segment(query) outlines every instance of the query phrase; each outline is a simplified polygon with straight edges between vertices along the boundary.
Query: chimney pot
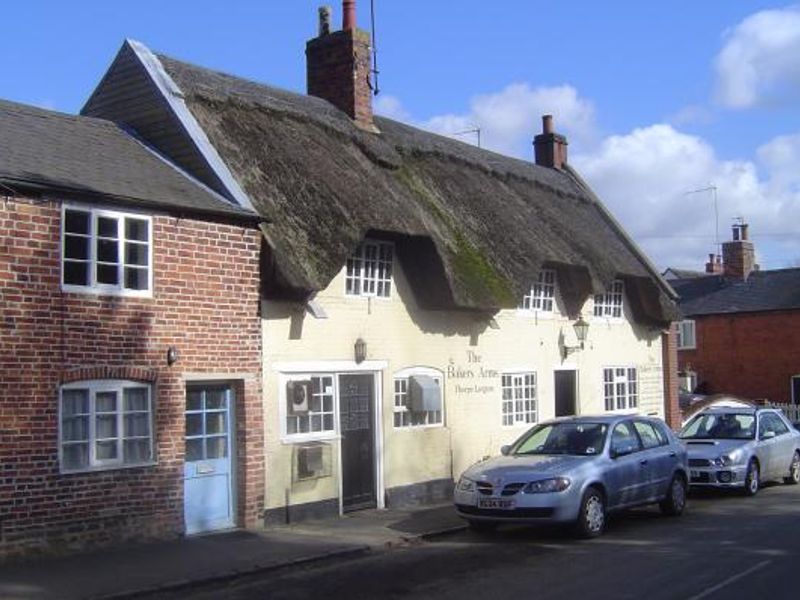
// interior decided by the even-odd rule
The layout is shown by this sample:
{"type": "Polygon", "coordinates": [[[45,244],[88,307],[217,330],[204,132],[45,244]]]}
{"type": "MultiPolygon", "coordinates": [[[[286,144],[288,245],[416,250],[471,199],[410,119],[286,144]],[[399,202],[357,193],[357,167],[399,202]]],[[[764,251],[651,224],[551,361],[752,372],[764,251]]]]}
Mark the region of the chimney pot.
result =
{"type": "Polygon", "coordinates": [[[542,116],[543,130],[543,134],[549,134],[553,133],[553,119],[552,115],[548,114],[542,116]]]}
{"type": "Polygon", "coordinates": [[[319,7],[319,38],[330,34],[331,14],[331,7],[326,5],[319,7]]]}
{"type": "Polygon", "coordinates": [[[355,0],[343,0],[343,30],[348,31],[352,31],[356,29],[356,13],[355,0]]]}

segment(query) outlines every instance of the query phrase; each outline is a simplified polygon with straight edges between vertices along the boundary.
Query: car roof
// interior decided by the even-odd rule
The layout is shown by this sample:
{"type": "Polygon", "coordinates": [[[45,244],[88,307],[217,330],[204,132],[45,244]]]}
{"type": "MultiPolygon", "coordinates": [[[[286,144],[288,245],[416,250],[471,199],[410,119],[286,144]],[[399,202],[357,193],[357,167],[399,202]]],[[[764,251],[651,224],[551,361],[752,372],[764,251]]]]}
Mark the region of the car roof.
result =
{"type": "Polygon", "coordinates": [[[722,406],[717,406],[713,407],[709,407],[697,414],[738,414],[753,415],[760,410],[762,411],[770,409],[760,409],[753,407],[744,407],[722,406]]]}
{"type": "Polygon", "coordinates": [[[597,415],[581,415],[575,416],[557,417],[544,422],[542,424],[556,423],[561,422],[590,423],[598,423],[613,424],[627,419],[634,418],[646,420],[652,420],[661,421],[658,418],[649,416],[634,414],[599,414],[597,415]]]}

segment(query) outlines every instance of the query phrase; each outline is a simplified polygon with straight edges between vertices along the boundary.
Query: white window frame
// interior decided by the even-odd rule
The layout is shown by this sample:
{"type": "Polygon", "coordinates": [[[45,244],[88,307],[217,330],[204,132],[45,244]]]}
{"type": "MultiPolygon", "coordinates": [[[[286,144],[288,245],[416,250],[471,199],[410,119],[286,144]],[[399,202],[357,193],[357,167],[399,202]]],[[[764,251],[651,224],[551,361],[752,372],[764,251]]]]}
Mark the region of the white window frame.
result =
{"type": "Polygon", "coordinates": [[[528,314],[551,315],[556,313],[556,302],[557,286],[556,271],[553,269],[541,269],[538,274],[536,280],[531,286],[529,293],[524,295],[519,310],[528,314]],[[544,307],[549,303],[549,308],[544,307]]]}
{"type": "Polygon", "coordinates": [[[153,298],[153,252],[154,248],[153,229],[153,220],[151,215],[133,212],[124,212],[77,204],[63,203],[61,212],[60,277],[62,291],[89,294],[97,294],[127,297],[153,298]],[[89,241],[89,255],[86,261],[89,266],[89,283],[85,285],[71,284],[65,283],[65,262],[69,260],[65,254],[66,234],[66,211],[74,211],[88,213],[90,218],[89,241]],[[117,235],[118,253],[117,257],[118,285],[97,283],[97,242],[98,238],[97,223],[100,217],[115,219],[117,223],[117,235]],[[142,290],[125,288],[125,246],[127,242],[147,245],[147,288],[142,290]],[[137,240],[126,240],[124,226],[126,217],[147,222],[148,241],[144,243],[137,240]]]}
{"type": "Polygon", "coordinates": [[[393,242],[370,239],[365,239],[361,243],[347,260],[345,267],[345,296],[350,297],[365,297],[387,299],[391,298],[394,285],[394,276],[395,248],[393,242]],[[370,247],[375,248],[376,258],[369,261],[374,260],[374,276],[369,276],[366,272],[366,267],[368,260],[365,256],[365,250],[370,247]],[[390,253],[388,263],[380,258],[382,251],[390,253]],[[359,292],[352,292],[350,288],[353,281],[357,283],[359,292]],[[365,292],[365,286],[374,288],[365,292]],[[384,275],[388,269],[388,276],[384,275]],[[350,274],[352,268],[354,272],[350,274]]]}
{"type": "Polygon", "coordinates": [[[428,367],[411,367],[395,372],[393,379],[392,395],[393,399],[393,429],[400,431],[404,431],[433,428],[443,427],[445,419],[444,374],[439,370],[428,367]],[[442,400],[441,411],[425,411],[423,423],[413,423],[413,416],[409,417],[412,421],[407,424],[398,424],[398,416],[400,421],[404,420],[404,415],[414,415],[402,402],[403,396],[407,397],[407,383],[409,378],[416,375],[428,376],[435,380],[439,386],[442,400]],[[399,382],[405,382],[406,390],[398,391],[399,382]],[[437,412],[439,421],[432,421],[432,416],[434,419],[437,412]]]}
{"type": "Polygon", "coordinates": [[[619,321],[624,319],[625,310],[624,291],[624,282],[620,279],[615,279],[610,288],[603,293],[594,295],[594,302],[592,315],[596,318],[603,318],[611,320],[619,321]]]}
{"type": "MultiPolygon", "coordinates": [[[[280,377],[279,409],[281,438],[283,442],[292,443],[339,439],[339,401],[338,378],[340,372],[319,372],[293,373],[280,377]],[[332,429],[323,429],[319,431],[298,432],[290,433],[288,423],[290,418],[298,418],[289,414],[287,407],[286,387],[288,382],[293,381],[313,380],[315,378],[331,378],[332,411],[325,411],[313,412],[313,415],[321,415],[324,423],[324,416],[328,414],[332,415],[332,429]]],[[[312,418],[312,411],[308,410],[308,419],[312,418]]],[[[324,391],[322,395],[328,395],[324,391]]]]}
{"type": "Polygon", "coordinates": [[[678,321],[676,329],[676,334],[677,350],[683,350],[696,349],[696,325],[695,320],[689,319],[678,321]],[[688,332],[691,335],[687,335],[688,332]]]}
{"type": "Polygon", "coordinates": [[[602,392],[605,412],[614,413],[638,413],[639,399],[639,390],[638,369],[633,365],[617,365],[603,367],[602,392]],[[611,380],[606,379],[610,370],[611,380]],[[609,400],[612,404],[609,409],[609,400]]]}
{"type": "Polygon", "coordinates": [[[154,426],[155,422],[154,413],[153,386],[147,383],[128,380],[111,380],[92,380],[76,382],[63,385],[59,390],[58,409],[58,448],[59,468],[61,474],[124,469],[156,465],[154,442],[155,436],[154,426]],[[69,390],[87,390],[89,394],[89,412],[85,413],[89,420],[88,427],[89,463],[86,467],[72,468],[64,468],[64,446],[74,442],[64,440],[63,423],[63,392],[69,390]],[[124,442],[126,438],[124,431],[124,417],[132,411],[126,413],[124,409],[124,390],[129,388],[147,389],[149,436],[149,460],[133,463],[124,463],[124,442]],[[95,400],[97,393],[116,392],[118,401],[116,413],[117,433],[117,459],[97,459],[96,454],[96,419],[97,413],[95,400]]]}
{"type": "Polygon", "coordinates": [[[503,427],[513,427],[521,425],[528,426],[539,422],[538,389],[538,379],[537,372],[533,370],[505,371],[501,373],[501,423],[503,427]],[[517,383],[516,378],[522,378],[522,397],[516,397],[517,383]],[[524,404],[530,400],[533,408],[526,410],[524,404]],[[532,389],[532,397],[528,398],[524,395],[528,389],[532,389]],[[532,383],[525,382],[525,377],[532,377],[532,383]],[[510,390],[510,398],[505,398],[506,390],[510,390]],[[511,378],[511,385],[506,385],[506,378],[511,378]],[[518,410],[519,403],[523,405],[522,409],[518,410]],[[511,410],[506,410],[507,406],[511,410]]]}

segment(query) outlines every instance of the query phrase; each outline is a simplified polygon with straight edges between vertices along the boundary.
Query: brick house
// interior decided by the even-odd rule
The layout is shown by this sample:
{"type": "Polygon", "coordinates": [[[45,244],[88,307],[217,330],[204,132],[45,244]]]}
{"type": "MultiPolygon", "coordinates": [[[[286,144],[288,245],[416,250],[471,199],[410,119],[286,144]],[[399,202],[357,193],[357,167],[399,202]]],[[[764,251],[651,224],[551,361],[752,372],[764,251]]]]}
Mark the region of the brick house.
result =
{"type": "Polygon", "coordinates": [[[99,119],[72,116],[0,101],[0,348],[0,557],[135,539],[179,536],[187,532],[255,523],[263,504],[263,448],[259,298],[260,220],[251,210],[193,180],[115,124],[99,119]]]}
{"type": "Polygon", "coordinates": [[[685,320],[679,323],[678,349],[679,367],[683,389],[706,394],[729,394],[743,398],[764,399],[779,403],[800,403],[800,340],[797,334],[800,329],[800,269],[759,270],[755,262],[755,247],[749,239],[747,224],[740,223],[733,226],[733,239],[723,244],[721,257],[711,254],[704,273],[677,272],[685,277],[673,277],[670,282],[680,295],[680,308],[685,320]]]}
{"type": "Polygon", "coordinates": [[[344,2],[344,28],[331,32],[328,10],[322,10],[319,35],[306,43],[308,95],[296,94],[156,54],[139,42],[126,41],[81,113],[120,123],[207,186],[226,197],[243,198],[272,222],[260,225],[265,238],[262,306],[265,481],[264,522],[275,523],[360,509],[445,500],[452,492],[453,481],[468,464],[499,449],[537,421],[555,416],[610,411],[638,412],[663,416],[677,426],[676,350],[669,331],[676,314],[673,291],[567,161],[567,139],[555,132],[549,116],[534,141],[535,163],[512,159],[372,114],[369,35],[355,27],[354,2],[344,2]]]}

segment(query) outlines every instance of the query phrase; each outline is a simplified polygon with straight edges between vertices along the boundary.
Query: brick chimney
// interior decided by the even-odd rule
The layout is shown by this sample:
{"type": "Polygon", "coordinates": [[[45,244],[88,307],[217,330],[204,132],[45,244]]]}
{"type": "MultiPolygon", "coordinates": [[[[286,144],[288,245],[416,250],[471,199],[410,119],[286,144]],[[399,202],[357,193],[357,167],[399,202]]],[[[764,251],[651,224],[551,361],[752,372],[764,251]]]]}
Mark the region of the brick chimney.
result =
{"type": "Polygon", "coordinates": [[[717,255],[713,253],[709,253],[709,262],[705,266],[705,272],[709,274],[720,274],[723,272],[723,268],[721,256],[717,255]]]}
{"type": "Polygon", "coordinates": [[[553,122],[552,115],[545,115],[542,117],[543,127],[543,132],[534,138],[535,163],[540,166],[561,169],[563,164],[567,163],[567,142],[566,137],[553,131],[553,122]]]}
{"type": "Polygon", "coordinates": [[[309,40],[306,45],[307,67],[307,94],[325,99],[350,116],[358,127],[371,131],[377,131],[373,122],[371,72],[371,48],[369,32],[357,29],[356,23],[355,0],[343,0],[343,27],[341,31],[330,32],[330,7],[320,7],[320,24],[318,37],[309,40]]]}
{"type": "Polygon", "coordinates": [[[746,280],[750,273],[757,268],[755,261],[754,245],[748,238],[748,224],[741,222],[733,225],[733,237],[732,241],[725,242],[722,246],[724,272],[724,276],[743,280],[746,280]]]}

